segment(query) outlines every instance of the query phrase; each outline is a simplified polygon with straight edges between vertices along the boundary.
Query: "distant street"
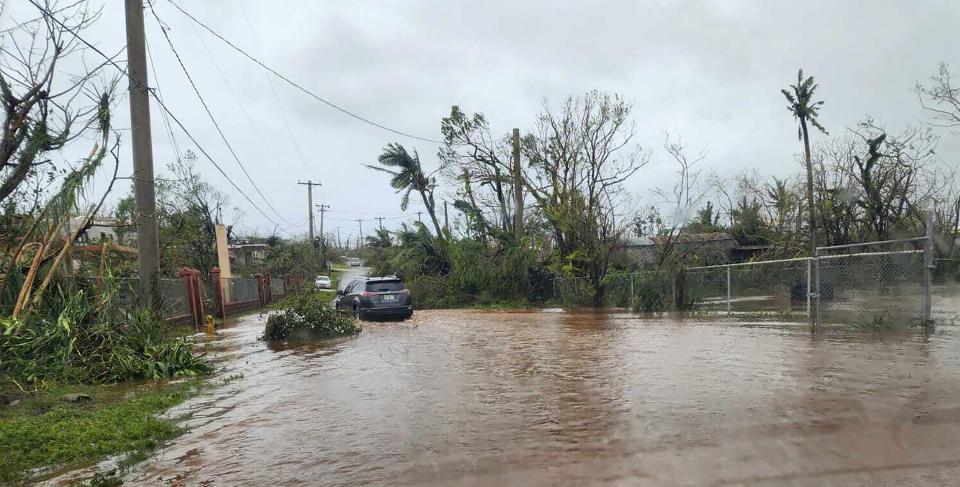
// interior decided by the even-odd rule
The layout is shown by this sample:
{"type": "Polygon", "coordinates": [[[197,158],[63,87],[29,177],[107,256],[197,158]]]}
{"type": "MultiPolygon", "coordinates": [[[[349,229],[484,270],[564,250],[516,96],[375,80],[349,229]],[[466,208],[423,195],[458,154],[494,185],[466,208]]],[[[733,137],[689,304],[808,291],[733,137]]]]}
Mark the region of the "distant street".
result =
{"type": "Polygon", "coordinates": [[[368,267],[350,267],[344,270],[343,270],[339,279],[338,290],[342,290],[351,281],[356,278],[369,275],[372,269],[368,267]]]}

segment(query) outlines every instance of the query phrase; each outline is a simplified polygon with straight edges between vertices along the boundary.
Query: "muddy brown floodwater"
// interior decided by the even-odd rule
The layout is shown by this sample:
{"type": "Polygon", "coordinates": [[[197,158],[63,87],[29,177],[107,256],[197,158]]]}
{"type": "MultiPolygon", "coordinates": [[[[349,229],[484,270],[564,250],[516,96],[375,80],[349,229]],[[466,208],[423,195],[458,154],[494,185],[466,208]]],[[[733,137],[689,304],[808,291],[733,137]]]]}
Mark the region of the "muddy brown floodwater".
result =
{"type": "Polygon", "coordinates": [[[459,311],[420,311],[405,323],[370,323],[359,337],[274,350],[255,340],[263,325],[260,316],[244,318],[217,333],[225,376],[242,373],[243,377],[184,404],[172,414],[192,413],[189,432],[130,472],[125,485],[597,485],[956,485],[960,480],[960,350],[956,326],[945,325],[929,336],[914,332],[889,337],[828,330],[815,339],[804,325],[777,323],[744,324],[641,318],[626,313],[559,311],[505,312],[459,311]]]}

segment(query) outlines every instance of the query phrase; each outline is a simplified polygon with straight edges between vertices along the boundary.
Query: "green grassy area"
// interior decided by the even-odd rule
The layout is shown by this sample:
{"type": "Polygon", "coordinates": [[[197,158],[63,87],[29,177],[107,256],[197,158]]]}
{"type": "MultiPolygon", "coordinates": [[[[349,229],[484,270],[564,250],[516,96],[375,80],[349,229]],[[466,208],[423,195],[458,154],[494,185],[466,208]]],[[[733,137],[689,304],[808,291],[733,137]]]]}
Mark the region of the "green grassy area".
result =
{"type": "Polygon", "coordinates": [[[126,453],[132,459],[143,459],[146,453],[185,431],[173,421],[156,416],[196,393],[202,385],[198,379],[174,383],[162,381],[145,383],[90,386],[49,386],[41,392],[6,391],[5,398],[19,397],[20,403],[14,406],[0,406],[0,453],[0,485],[27,482],[43,475],[92,464],[111,456],[126,453]],[[75,403],[63,402],[62,397],[68,393],[88,394],[92,399],[75,403]]]}

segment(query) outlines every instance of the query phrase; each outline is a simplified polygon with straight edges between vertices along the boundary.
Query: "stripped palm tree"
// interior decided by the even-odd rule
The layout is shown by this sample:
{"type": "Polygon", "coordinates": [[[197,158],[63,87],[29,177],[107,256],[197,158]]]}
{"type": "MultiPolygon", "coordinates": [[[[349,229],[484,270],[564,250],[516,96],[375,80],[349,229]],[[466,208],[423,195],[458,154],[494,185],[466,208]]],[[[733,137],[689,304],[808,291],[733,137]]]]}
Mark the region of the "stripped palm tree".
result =
{"type": "Polygon", "coordinates": [[[815,251],[817,244],[817,231],[815,209],[813,193],[813,173],[809,140],[808,123],[823,133],[828,133],[822,125],[818,122],[817,117],[824,101],[813,101],[813,96],[817,87],[812,76],[805,79],[801,68],[798,72],[797,85],[790,85],[790,90],[782,89],[781,91],[789,103],[788,110],[799,120],[798,139],[803,141],[807,179],[807,197],[811,238],[811,256],[815,251]]]}
{"type": "Polygon", "coordinates": [[[410,193],[416,190],[420,195],[424,205],[434,225],[437,236],[442,238],[443,234],[436,215],[433,191],[436,185],[435,179],[429,175],[423,172],[418,155],[415,149],[412,155],[401,145],[396,143],[392,143],[387,145],[382,154],[378,157],[379,166],[369,165],[364,166],[392,175],[390,185],[399,193],[403,193],[401,204],[401,210],[406,211],[409,203],[410,193]]]}

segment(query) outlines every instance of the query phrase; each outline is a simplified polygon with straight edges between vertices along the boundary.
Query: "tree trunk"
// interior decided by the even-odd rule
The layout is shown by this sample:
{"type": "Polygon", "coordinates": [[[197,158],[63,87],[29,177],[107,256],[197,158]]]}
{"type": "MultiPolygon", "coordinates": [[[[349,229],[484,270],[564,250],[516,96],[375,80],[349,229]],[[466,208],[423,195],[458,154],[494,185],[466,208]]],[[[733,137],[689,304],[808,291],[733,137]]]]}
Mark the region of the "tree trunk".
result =
{"type": "Polygon", "coordinates": [[[810,235],[811,257],[816,253],[817,241],[816,217],[813,190],[813,173],[809,140],[808,130],[805,117],[800,116],[800,121],[804,146],[804,151],[807,176],[807,194],[809,218],[810,235]]]}
{"type": "Polygon", "coordinates": [[[443,239],[443,233],[438,220],[436,216],[433,202],[432,197],[428,198],[425,190],[420,192],[421,196],[425,206],[435,228],[437,237],[443,239]]]}

